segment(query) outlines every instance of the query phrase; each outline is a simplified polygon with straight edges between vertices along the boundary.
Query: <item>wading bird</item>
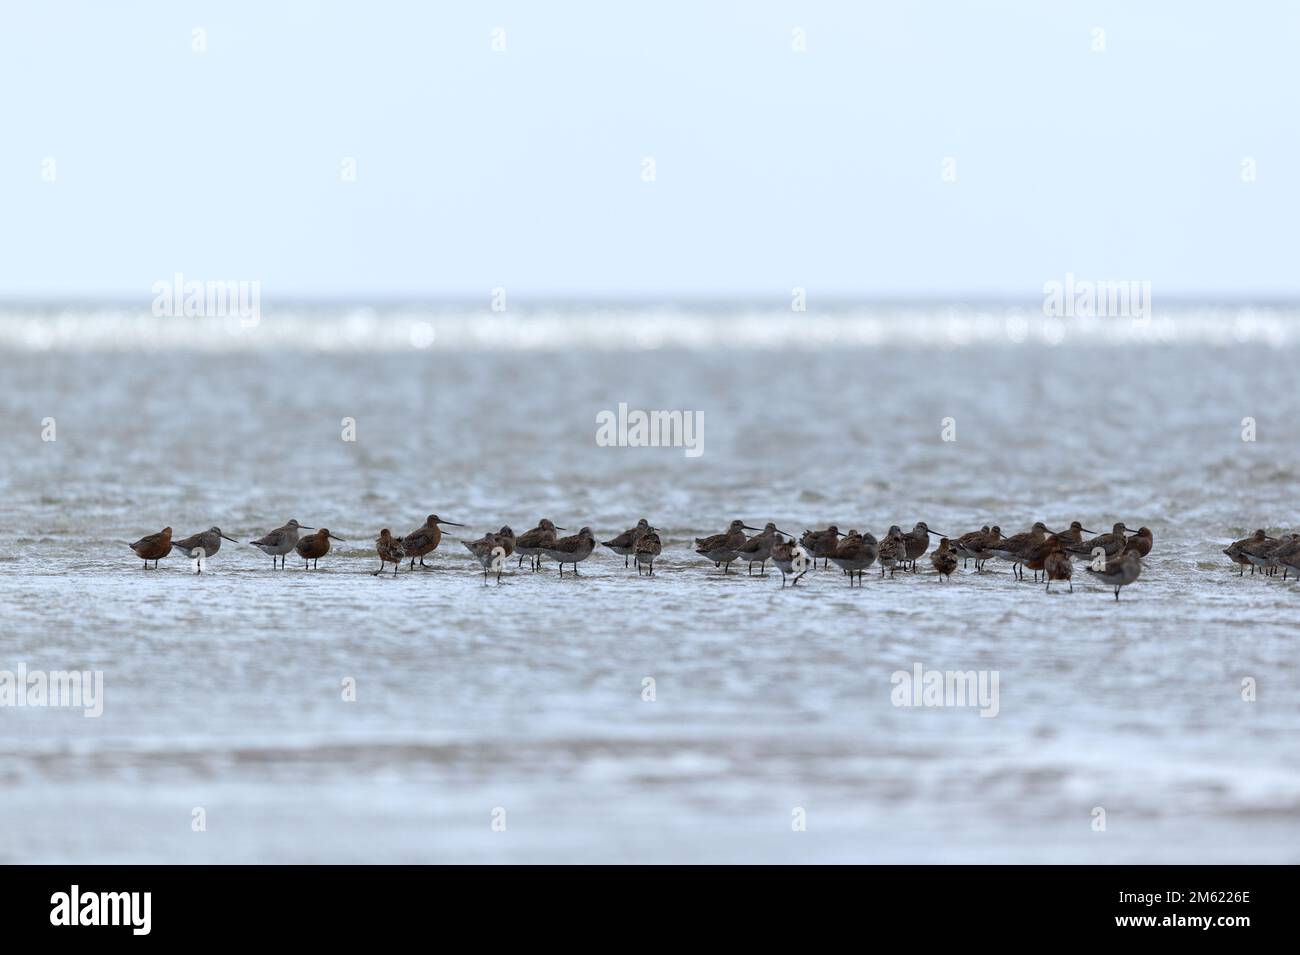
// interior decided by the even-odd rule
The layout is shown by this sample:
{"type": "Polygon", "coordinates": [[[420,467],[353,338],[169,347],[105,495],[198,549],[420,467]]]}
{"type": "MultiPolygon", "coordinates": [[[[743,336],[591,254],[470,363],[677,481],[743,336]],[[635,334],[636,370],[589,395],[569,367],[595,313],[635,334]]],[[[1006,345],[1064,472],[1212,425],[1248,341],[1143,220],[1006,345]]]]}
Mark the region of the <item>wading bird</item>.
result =
{"type": "Polygon", "coordinates": [[[656,530],[652,527],[647,527],[644,532],[637,538],[633,558],[637,566],[638,574],[642,573],[643,565],[646,569],[646,575],[653,576],[653,562],[662,552],[662,542],[656,530]]]}
{"type": "Polygon", "coordinates": [[[625,568],[629,567],[629,559],[635,552],[637,543],[643,535],[651,530],[649,523],[643,516],[638,522],[636,526],[621,533],[611,540],[602,542],[602,546],[608,547],[617,554],[625,557],[625,568]]]}
{"type": "Polygon", "coordinates": [[[941,537],[938,548],[931,555],[931,562],[941,579],[946,576],[950,581],[951,575],[957,566],[957,560],[947,537],[941,537]]]}
{"type": "Polygon", "coordinates": [[[403,538],[394,538],[388,528],[383,528],[376,540],[376,550],[381,562],[378,570],[374,571],[373,575],[377,576],[382,573],[386,564],[390,563],[394,565],[394,577],[396,577],[401,563],[406,556],[403,544],[403,538]]]}
{"type": "Polygon", "coordinates": [[[519,567],[521,567],[524,557],[530,557],[530,565],[535,572],[539,568],[542,553],[545,545],[553,543],[556,539],[556,532],[566,528],[558,527],[548,519],[542,519],[536,527],[520,535],[515,542],[515,550],[519,555],[519,567]]]}
{"type": "Polygon", "coordinates": [[[883,578],[887,568],[892,579],[897,564],[905,560],[906,544],[901,528],[897,525],[890,527],[888,534],[878,545],[877,555],[881,568],[881,577],[883,578]]]}
{"type": "Polygon", "coordinates": [[[1069,589],[1072,594],[1072,582],[1073,562],[1058,540],[1057,545],[1045,558],[1043,567],[1046,580],[1046,592],[1050,592],[1050,582],[1063,580],[1069,583],[1069,589]]]}
{"type": "Polygon", "coordinates": [[[165,527],[160,532],[146,536],[128,546],[144,561],[144,566],[147,570],[149,560],[153,560],[156,569],[159,560],[167,556],[172,548],[171,538],[172,532],[171,527],[165,527]]]}
{"type": "Polygon", "coordinates": [[[870,533],[862,535],[852,529],[838,544],[835,553],[830,559],[848,575],[851,587],[856,576],[859,587],[862,583],[862,574],[876,560],[881,547],[870,533]]]}
{"type": "Polygon", "coordinates": [[[302,538],[295,545],[296,552],[305,560],[304,570],[309,563],[312,569],[316,568],[320,557],[324,556],[330,551],[330,540],[344,541],[344,539],[332,535],[328,529],[322,528],[315,531],[315,533],[302,538]]]}
{"type": "Polygon", "coordinates": [[[545,555],[558,563],[561,578],[564,564],[573,564],[574,574],[578,574],[577,564],[590,556],[596,544],[591,527],[583,527],[578,534],[559,539],[544,548],[545,555]]]}
{"type": "Polygon", "coordinates": [[[221,539],[234,543],[238,542],[224,534],[218,527],[214,526],[207,531],[196,534],[177,542],[173,542],[172,546],[187,557],[197,562],[196,573],[202,573],[202,559],[212,558],[219,550],[221,539]]]}
{"type": "Polygon", "coordinates": [[[801,538],[801,544],[806,552],[813,560],[813,569],[816,569],[816,559],[822,559],[825,566],[829,566],[830,558],[834,555],[840,535],[836,525],[832,524],[822,531],[806,530],[801,538]]]}
{"type": "Polygon", "coordinates": [[[796,544],[793,539],[787,541],[779,541],[772,546],[771,558],[782,574],[782,587],[786,586],[787,577],[794,577],[791,586],[796,586],[800,578],[807,572],[810,560],[815,562],[815,558],[808,557],[807,548],[800,544],[796,544]]]}
{"type": "Polygon", "coordinates": [[[1141,561],[1136,551],[1126,550],[1119,556],[1108,561],[1100,570],[1089,565],[1087,571],[1109,586],[1113,586],[1116,601],[1118,601],[1121,588],[1137,580],[1141,571],[1141,561]]]}
{"type": "Polygon", "coordinates": [[[696,553],[722,567],[724,574],[729,572],[729,564],[735,560],[746,542],[744,530],[759,530],[738,519],[732,521],[727,531],[706,537],[695,539],[696,553]]]}
{"type": "Polygon", "coordinates": [[[285,555],[294,550],[299,540],[299,530],[316,530],[314,528],[299,524],[296,520],[292,519],[285,524],[262,537],[249,543],[258,548],[264,553],[273,557],[273,569],[276,565],[276,558],[280,558],[280,566],[284,567],[285,555]]]}
{"type": "Polygon", "coordinates": [[[737,554],[737,559],[747,562],[749,571],[752,575],[752,565],[756,562],[760,564],[760,576],[765,575],[765,563],[770,558],[773,545],[779,540],[777,534],[791,536],[783,532],[779,531],[772,522],[768,522],[763,531],[750,538],[742,545],[737,554]]]}
{"type": "Polygon", "coordinates": [[[441,525],[460,527],[465,525],[441,519],[437,514],[430,514],[426,519],[425,524],[401,538],[406,558],[410,558],[410,570],[414,569],[417,557],[421,567],[429,568],[422,558],[438,549],[442,536],[441,525]]]}

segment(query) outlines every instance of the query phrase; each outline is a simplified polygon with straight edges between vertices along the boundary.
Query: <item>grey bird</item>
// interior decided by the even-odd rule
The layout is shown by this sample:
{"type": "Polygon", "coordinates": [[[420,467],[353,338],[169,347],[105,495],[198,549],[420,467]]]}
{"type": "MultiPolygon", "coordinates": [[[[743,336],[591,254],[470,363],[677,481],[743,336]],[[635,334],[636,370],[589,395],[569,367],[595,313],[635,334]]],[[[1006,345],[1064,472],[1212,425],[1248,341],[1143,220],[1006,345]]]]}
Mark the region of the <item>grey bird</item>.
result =
{"type": "Polygon", "coordinates": [[[1087,571],[1109,586],[1113,586],[1116,601],[1118,601],[1121,588],[1132,583],[1141,575],[1141,560],[1135,550],[1126,550],[1118,557],[1106,562],[1102,569],[1095,569],[1089,564],[1087,571]]]}
{"type": "Polygon", "coordinates": [[[284,525],[270,532],[261,538],[248,542],[268,555],[273,556],[273,568],[276,564],[276,557],[280,558],[280,566],[284,567],[284,557],[295,549],[299,539],[299,530],[315,530],[315,528],[299,524],[296,520],[291,519],[284,525]]]}
{"type": "MultiPolygon", "coordinates": [[[[235,543],[239,542],[221,532],[220,527],[213,526],[207,531],[199,533],[179,541],[173,541],[172,546],[190,559],[207,559],[213,557],[220,549],[221,540],[226,540],[235,543]]],[[[202,561],[199,560],[196,572],[202,573],[202,561]]]]}

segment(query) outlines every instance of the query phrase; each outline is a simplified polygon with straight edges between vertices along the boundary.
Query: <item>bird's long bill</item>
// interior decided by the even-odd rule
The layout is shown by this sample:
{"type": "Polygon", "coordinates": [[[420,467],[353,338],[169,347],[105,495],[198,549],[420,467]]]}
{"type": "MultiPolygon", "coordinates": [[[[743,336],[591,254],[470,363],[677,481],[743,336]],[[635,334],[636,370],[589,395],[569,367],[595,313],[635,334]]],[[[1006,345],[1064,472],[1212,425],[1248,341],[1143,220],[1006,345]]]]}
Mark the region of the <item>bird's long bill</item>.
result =
{"type": "Polygon", "coordinates": [[[298,525],[299,530],[316,530],[317,528],[304,525],[298,525]]]}
{"type": "Polygon", "coordinates": [[[227,535],[221,534],[220,537],[231,542],[238,543],[235,539],[228,537],[227,535]]]}
{"type": "Polygon", "coordinates": [[[554,529],[561,531],[567,531],[567,528],[559,527],[558,526],[554,529]]]}
{"type": "Polygon", "coordinates": [[[1096,535],[1097,532],[1084,528],[1080,528],[1081,533],[1084,533],[1092,535],[1096,535]]]}
{"type": "Polygon", "coordinates": [[[745,529],[753,531],[761,531],[762,529],[748,525],[741,525],[745,529]]]}
{"type": "Polygon", "coordinates": [[[327,535],[332,539],[337,541],[346,542],[346,540],[331,533],[327,535]]]}
{"type": "Polygon", "coordinates": [[[937,531],[932,528],[930,528],[928,533],[939,536],[941,538],[945,538],[951,536],[937,531]]]}
{"type": "Polygon", "coordinates": [[[793,538],[795,536],[778,528],[776,532],[784,536],[793,538]]]}
{"type": "Polygon", "coordinates": [[[461,527],[466,526],[466,525],[454,522],[443,520],[439,520],[437,523],[441,525],[445,525],[461,527]]]}
{"type": "Polygon", "coordinates": [[[1126,528],[1125,531],[1126,534],[1136,534],[1140,532],[1134,529],[1130,529],[1126,528]]]}

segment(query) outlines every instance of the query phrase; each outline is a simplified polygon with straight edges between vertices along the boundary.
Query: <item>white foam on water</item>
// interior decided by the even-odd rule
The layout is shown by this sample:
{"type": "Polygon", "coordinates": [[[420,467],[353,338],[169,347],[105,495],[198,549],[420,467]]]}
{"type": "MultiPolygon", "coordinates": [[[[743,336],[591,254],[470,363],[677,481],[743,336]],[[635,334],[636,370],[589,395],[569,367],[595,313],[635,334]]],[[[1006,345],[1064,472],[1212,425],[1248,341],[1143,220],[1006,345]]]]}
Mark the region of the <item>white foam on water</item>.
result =
{"type": "Polygon", "coordinates": [[[1149,319],[1047,316],[1038,307],[904,306],[847,307],[801,313],[749,307],[610,307],[530,308],[498,314],[483,308],[325,308],[267,305],[255,324],[231,317],[162,317],[129,308],[0,308],[0,350],[27,351],[116,352],[190,351],[228,353],[286,350],[328,353],[474,352],[487,351],[639,351],[661,349],[711,350],[721,348],[764,351],[894,347],[936,349],[1032,346],[1056,348],[1076,345],[1122,347],[1136,344],[1265,345],[1282,349],[1300,344],[1300,308],[1281,306],[1156,308],[1149,319]]]}

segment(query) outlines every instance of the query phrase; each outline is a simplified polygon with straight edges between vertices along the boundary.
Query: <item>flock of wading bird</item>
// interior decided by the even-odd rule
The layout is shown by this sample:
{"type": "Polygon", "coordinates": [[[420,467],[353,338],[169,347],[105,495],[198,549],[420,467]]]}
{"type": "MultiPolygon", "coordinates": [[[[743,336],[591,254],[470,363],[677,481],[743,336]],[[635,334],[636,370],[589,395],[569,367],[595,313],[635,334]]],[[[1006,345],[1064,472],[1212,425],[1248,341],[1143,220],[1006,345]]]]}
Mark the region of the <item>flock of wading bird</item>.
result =
{"type": "MultiPolygon", "coordinates": [[[[798,540],[769,522],[761,531],[737,519],[724,532],[695,540],[695,552],[728,574],[731,563],[746,562],[750,576],[756,563],[763,577],[770,559],[782,574],[782,586],[795,586],[808,570],[835,563],[854,585],[878,561],[882,578],[900,569],[916,573],[918,560],[927,554],[940,580],[950,579],[959,561],[981,573],[990,558],[1008,562],[1019,581],[1028,567],[1050,592],[1052,582],[1067,583],[1072,593],[1073,561],[1087,561],[1087,571],[1118,594],[1141,575],[1141,560],[1150,553],[1154,540],[1148,527],[1133,532],[1117,522],[1110,532],[1096,535],[1074,520],[1067,531],[1051,531],[1040,521],[1027,531],[1007,537],[994,525],[950,539],[919,521],[909,533],[894,524],[882,539],[855,529],[843,535],[834,524],[823,530],[806,530],[798,540]],[[938,547],[930,553],[931,535],[939,537],[938,547]]],[[[460,540],[482,569],[485,584],[492,573],[500,581],[505,561],[517,555],[519,568],[527,557],[534,572],[546,557],[558,564],[561,578],[567,563],[574,571],[598,546],[590,526],[571,536],[557,536],[565,529],[544,518],[535,528],[517,536],[507,525],[476,540],[460,540]]],[[[384,528],[374,542],[380,563],[376,577],[392,563],[394,577],[405,560],[412,571],[440,546],[443,526],[466,527],[431,514],[422,526],[399,538],[384,528]]],[[[314,528],[292,521],[249,543],[273,558],[273,567],[283,567],[290,551],[304,560],[304,569],[313,568],[339,538],[324,528],[314,528]]],[[[196,562],[196,569],[219,551],[222,540],[239,543],[215,527],[176,542],[169,527],[129,545],[148,567],[176,550],[196,562]]],[[[1255,537],[1234,543],[1225,553],[1244,567],[1293,568],[1300,574],[1300,534],[1276,540],[1257,530],[1255,537]]],[[[635,563],[638,573],[651,575],[664,546],[656,529],[643,517],[636,526],[600,544],[625,558],[625,568],[635,563]]]]}

